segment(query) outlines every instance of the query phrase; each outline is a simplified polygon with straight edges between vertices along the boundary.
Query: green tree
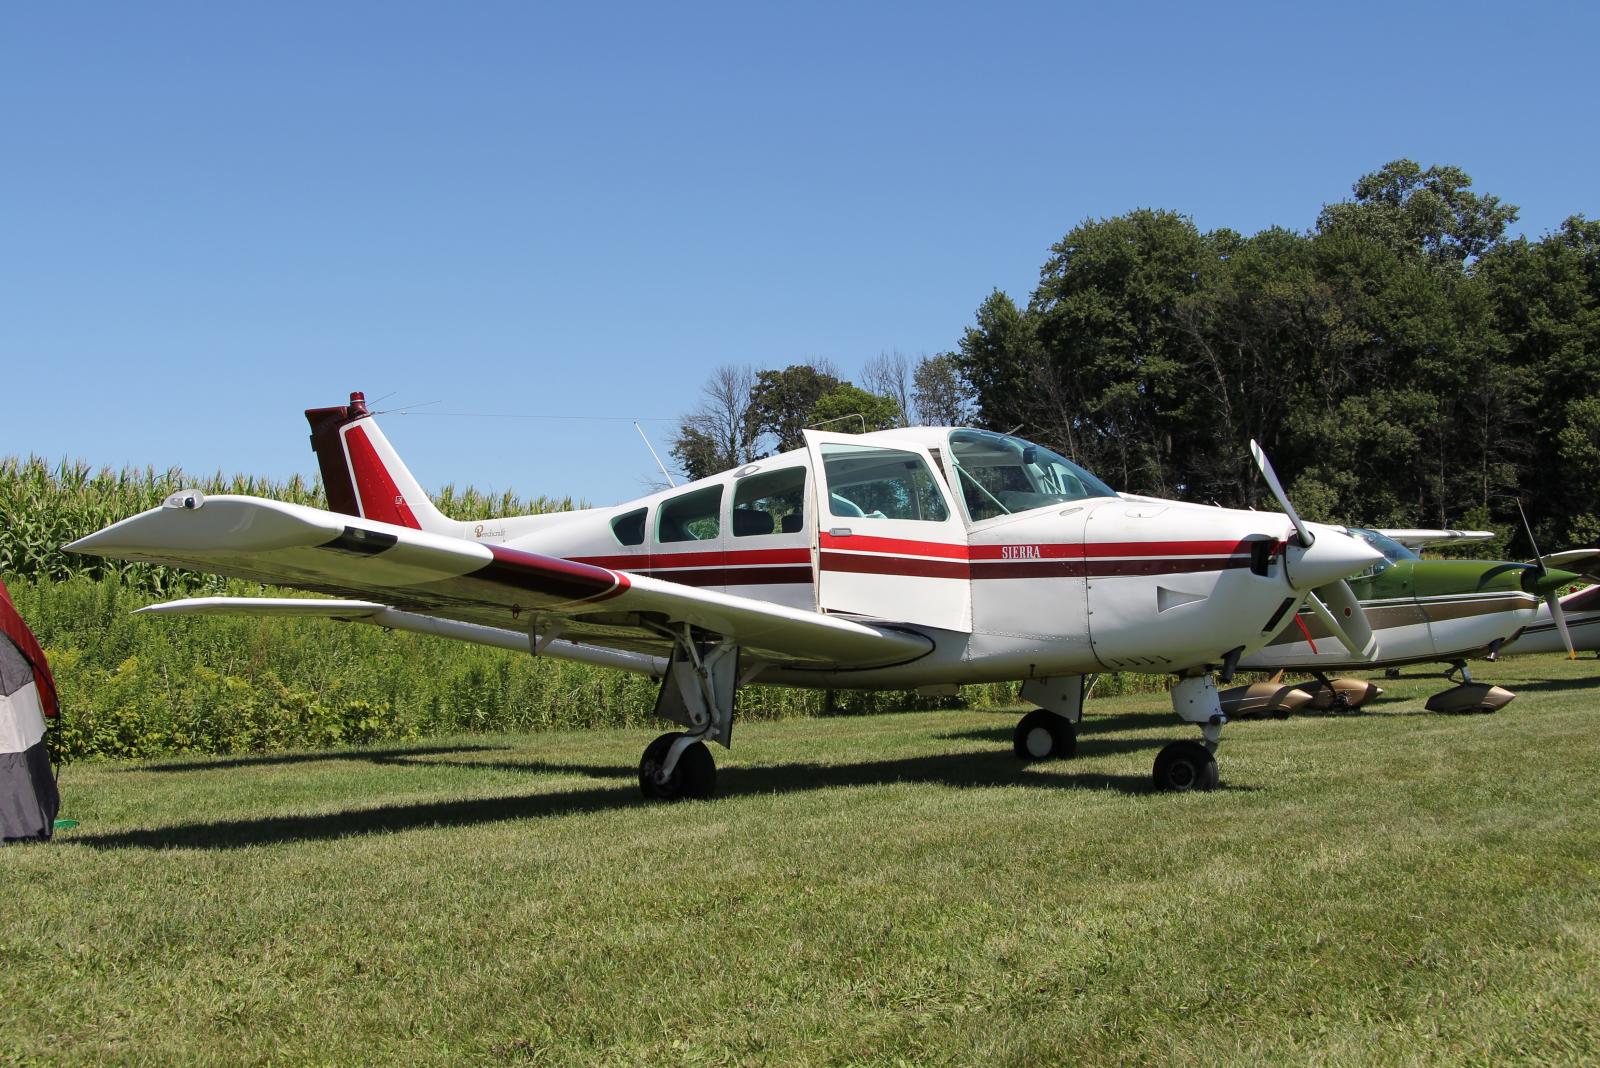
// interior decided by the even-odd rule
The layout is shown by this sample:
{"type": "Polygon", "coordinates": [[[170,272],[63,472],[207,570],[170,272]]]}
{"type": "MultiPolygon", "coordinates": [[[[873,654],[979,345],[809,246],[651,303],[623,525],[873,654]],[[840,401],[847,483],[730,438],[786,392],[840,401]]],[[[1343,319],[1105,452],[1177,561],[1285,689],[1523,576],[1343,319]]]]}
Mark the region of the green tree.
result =
{"type": "Polygon", "coordinates": [[[769,435],[776,453],[803,447],[802,431],[812,420],[812,414],[821,398],[840,385],[841,381],[829,364],[817,362],[793,364],[780,370],[765,370],[758,372],[752,389],[747,428],[753,438],[769,435]]]}
{"type": "Polygon", "coordinates": [[[761,456],[759,434],[751,419],[754,379],[752,368],[727,365],[715,369],[703,386],[700,406],[682,420],[670,443],[670,450],[687,479],[695,480],[745,464],[761,456]]]}
{"type": "Polygon", "coordinates": [[[867,432],[894,428],[901,425],[901,409],[899,403],[893,398],[872,393],[847,382],[841,382],[819,398],[809,414],[805,425],[836,432],[867,432]]]}
{"type": "Polygon", "coordinates": [[[913,370],[912,402],[918,424],[933,426],[960,426],[972,421],[973,391],[962,375],[958,355],[951,351],[920,359],[913,370]]]}
{"type": "Polygon", "coordinates": [[[1206,408],[1191,385],[1197,357],[1191,338],[1178,321],[1176,309],[1210,282],[1218,266],[1217,246],[1231,244],[1231,233],[1210,240],[1186,217],[1173,212],[1142,209],[1116,218],[1082,223],[1052,247],[1029,307],[1034,334],[1046,363],[1042,394],[1055,416],[1037,427],[1047,444],[1066,445],[1125,490],[1171,495],[1183,487],[1180,458],[1190,436],[1206,429],[1206,408]]]}
{"type": "Polygon", "coordinates": [[[1485,254],[1503,238],[1507,226],[1518,218],[1518,207],[1502,203],[1498,197],[1470,192],[1472,180],[1464,171],[1452,166],[1432,166],[1425,170],[1413,160],[1399,159],[1361,178],[1351,187],[1355,200],[1326,206],[1318,220],[1319,232],[1350,226],[1379,237],[1399,253],[1418,253],[1437,263],[1460,266],[1485,254]]]}

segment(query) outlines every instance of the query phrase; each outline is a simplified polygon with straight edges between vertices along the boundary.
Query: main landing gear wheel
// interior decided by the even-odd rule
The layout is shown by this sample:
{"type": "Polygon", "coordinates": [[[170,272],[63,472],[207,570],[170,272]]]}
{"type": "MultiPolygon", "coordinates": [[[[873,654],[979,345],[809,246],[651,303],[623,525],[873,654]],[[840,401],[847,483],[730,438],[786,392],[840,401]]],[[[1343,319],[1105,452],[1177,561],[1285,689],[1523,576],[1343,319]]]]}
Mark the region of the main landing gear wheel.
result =
{"type": "Polygon", "coordinates": [[[1205,745],[1191,740],[1172,742],[1162,749],[1155,760],[1153,772],[1154,785],[1159,790],[1176,792],[1207,791],[1217,788],[1219,775],[1215,757],[1205,745]]]}
{"type": "Polygon", "coordinates": [[[646,748],[640,763],[640,787],[646,799],[669,801],[688,799],[708,799],[715,793],[716,771],[713,757],[703,742],[696,740],[683,749],[672,772],[663,778],[660,774],[674,743],[685,736],[683,732],[669,732],[658,737],[646,748]]]}
{"type": "Polygon", "coordinates": [[[1076,754],[1076,735],[1073,725],[1065,718],[1043,709],[1036,709],[1022,718],[1014,732],[1014,752],[1019,759],[1031,762],[1054,758],[1069,759],[1076,754]]]}

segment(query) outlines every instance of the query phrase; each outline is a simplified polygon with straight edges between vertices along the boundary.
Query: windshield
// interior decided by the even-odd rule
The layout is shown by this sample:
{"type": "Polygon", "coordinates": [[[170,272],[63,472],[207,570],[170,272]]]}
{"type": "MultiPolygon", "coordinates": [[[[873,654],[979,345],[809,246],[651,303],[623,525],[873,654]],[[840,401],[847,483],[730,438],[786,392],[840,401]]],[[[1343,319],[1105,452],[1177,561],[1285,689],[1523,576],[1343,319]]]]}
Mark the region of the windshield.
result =
{"type": "Polygon", "coordinates": [[[949,438],[951,458],[970,518],[973,522],[1035,508],[1090,498],[1116,496],[1115,492],[1086,470],[1048,449],[1013,436],[983,431],[963,429],[952,431],[949,438]]]}
{"type": "Polygon", "coordinates": [[[1375,530],[1364,528],[1348,528],[1350,533],[1383,554],[1389,563],[1395,563],[1406,560],[1417,560],[1421,557],[1415,552],[1394,539],[1375,530]]]}

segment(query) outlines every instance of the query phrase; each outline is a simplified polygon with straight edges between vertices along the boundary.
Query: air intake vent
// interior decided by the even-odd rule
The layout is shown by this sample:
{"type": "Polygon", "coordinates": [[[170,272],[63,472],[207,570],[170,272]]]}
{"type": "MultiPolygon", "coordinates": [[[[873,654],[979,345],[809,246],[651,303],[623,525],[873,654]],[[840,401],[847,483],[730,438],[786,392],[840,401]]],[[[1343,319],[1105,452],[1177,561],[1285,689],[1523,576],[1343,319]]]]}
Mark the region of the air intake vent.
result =
{"type": "Polygon", "coordinates": [[[1201,601],[1205,599],[1203,595],[1189,594],[1157,586],[1158,613],[1163,613],[1180,606],[1201,601]]]}

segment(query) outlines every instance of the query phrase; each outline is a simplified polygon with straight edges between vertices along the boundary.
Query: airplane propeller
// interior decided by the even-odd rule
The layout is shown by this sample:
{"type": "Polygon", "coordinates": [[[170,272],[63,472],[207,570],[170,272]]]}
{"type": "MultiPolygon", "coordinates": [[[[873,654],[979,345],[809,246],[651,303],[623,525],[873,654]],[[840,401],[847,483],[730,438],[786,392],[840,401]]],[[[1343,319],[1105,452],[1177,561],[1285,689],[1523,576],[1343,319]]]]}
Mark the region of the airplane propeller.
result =
{"type": "MultiPolygon", "coordinates": [[[[1544,600],[1550,611],[1553,621],[1571,660],[1576,660],[1575,648],[1570,635],[1564,611],[1559,599],[1559,589],[1551,589],[1544,592],[1544,600]]],[[[1539,579],[1544,579],[1548,577],[1549,570],[1537,545],[1529,522],[1519,499],[1517,499],[1519,514],[1534,555],[1534,568],[1539,579]]]]}
{"type": "Polygon", "coordinates": [[[1289,501],[1288,497],[1263,449],[1253,438],[1250,442],[1250,448],[1259,471],[1296,530],[1300,545],[1308,549],[1314,542],[1313,536],[1289,501]]]}
{"type": "MultiPolygon", "coordinates": [[[[1341,578],[1333,582],[1303,591],[1305,602],[1345,648],[1354,656],[1361,659],[1371,659],[1377,655],[1377,642],[1357,597],[1346,579],[1341,578]]],[[[1255,440],[1250,440],[1251,453],[1264,480],[1295,529],[1295,538],[1300,549],[1309,550],[1315,544],[1315,536],[1295,510],[1264,451],[1255,440]]]]}

